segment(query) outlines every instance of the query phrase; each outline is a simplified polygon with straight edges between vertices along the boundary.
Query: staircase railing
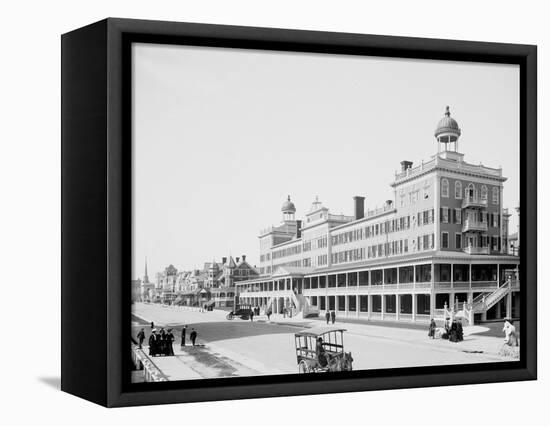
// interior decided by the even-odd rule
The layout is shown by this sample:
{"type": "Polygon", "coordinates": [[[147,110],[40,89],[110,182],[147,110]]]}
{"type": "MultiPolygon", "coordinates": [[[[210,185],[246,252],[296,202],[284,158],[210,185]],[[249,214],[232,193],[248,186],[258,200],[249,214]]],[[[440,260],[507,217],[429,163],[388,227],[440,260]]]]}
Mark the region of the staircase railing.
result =
{"type": "Polygon", "coordinates": [[[511,291],[511,280],[509,279],[494,291],[488,294],[484,293],[480,294],[473,300],[472,305],[472,310],[475,312],[484,312],[491,308],[497,303],[506,295],[511,291]]]}

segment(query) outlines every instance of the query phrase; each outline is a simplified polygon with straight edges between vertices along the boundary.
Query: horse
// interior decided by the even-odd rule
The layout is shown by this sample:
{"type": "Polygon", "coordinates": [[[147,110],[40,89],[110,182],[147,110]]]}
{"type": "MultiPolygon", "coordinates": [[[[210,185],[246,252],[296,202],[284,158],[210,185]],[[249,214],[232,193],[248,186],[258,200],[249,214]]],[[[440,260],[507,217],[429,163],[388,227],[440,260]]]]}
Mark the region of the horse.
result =
{"type": "Polygon", "coordinates": [[[350,352],[345,352],[338,356],[332,357],[329,364],[329,371],[333,372],[348,371],[352,371],[352,366],[353,358],[350,352]]]}

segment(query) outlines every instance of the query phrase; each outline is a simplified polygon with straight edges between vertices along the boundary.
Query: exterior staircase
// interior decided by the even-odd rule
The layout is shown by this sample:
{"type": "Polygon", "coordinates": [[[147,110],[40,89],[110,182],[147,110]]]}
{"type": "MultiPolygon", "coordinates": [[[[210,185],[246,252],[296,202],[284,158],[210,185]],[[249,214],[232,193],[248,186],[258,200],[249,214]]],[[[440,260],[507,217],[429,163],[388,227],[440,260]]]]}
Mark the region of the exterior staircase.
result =
{"type": "Polygon", "coordinates": [[[483,293],[474,298],[471,304],[465,302],[455,303],[452,309],[445,304],[444,308],[436,310],[436,317],[444,320],[449,317],[452,321],[456,318],[465,319],[468,323],[468,325],[474,325],[474,314],[483,313],[495,306],[500,300],[511,292],[513,286],[518,284],[517,281],[513,281],[512,279],[508,279],[501,286],[491,293],[483,293]]]}
{"type": "Polygon", "coordinates": [[[491,308],[510,292],[512,287],[512,283],[510,279],[509,279],[493,292],[488,294],[483,293],[478,296],[473,300],[471,309],[472,309],[474,313],[480,313],[485,312],[491,308]]]}

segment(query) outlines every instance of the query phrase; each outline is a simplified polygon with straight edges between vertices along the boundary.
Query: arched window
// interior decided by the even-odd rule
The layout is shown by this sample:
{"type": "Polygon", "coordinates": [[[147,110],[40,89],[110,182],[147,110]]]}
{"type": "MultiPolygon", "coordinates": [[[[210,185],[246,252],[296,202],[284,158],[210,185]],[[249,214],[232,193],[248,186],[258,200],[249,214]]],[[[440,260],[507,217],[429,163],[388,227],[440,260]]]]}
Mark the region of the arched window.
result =
{"type": "Polygon", "coordinates": [[[492,200],[493,204],[499,204],[499,188],[497,187],[493,187],[492,190],[492,200]]]}
{"type": "Polygon", "coordinates": [[[475,197],[476,193],[475,186],[471,183],[466,187],[465,191],[465,195],[466,199],[471,200],[473,200],[475,197]]]}
{"type": "Polygon", "coordinates": [[[486,186],[484,184],[481,188],[481,199],[482,201],[486,201],[488,196],[488,191],[486,186]]]}
{"type": "Polygon", "coordinates": [[[441,193],[442,197],[444,197],[448,198],[449,196],[449,184],[448,180],[444,178],[441,182],[441,193]]]}
{"type": "Polygon", "coordinates": [[[462,197],[462,183],[459,181],[455,181],[455,198],[457,199],[461,199],[462,197]]]}

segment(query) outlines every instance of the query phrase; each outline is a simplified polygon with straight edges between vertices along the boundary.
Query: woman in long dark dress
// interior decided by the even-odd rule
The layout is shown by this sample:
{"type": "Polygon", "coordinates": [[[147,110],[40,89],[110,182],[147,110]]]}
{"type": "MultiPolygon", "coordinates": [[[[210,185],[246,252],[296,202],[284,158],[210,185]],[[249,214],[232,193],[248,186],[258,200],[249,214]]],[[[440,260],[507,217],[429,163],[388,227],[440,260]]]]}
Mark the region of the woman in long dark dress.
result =
{"type": "Polygon", "coordinates": [[[167,333],[165,337],[166,351],[166,355],[169,356],[174,356],[173,346],[173,342],[175,338],[172,332],[172,329],[168,329],[167,333]]]}
{"type": "Polygon", "coordinates": [[[457,330],[458,332],[457,322],[454,320],[453,320],[450,331],[449,336],[449,340],[452,342],[458,342],[458,335],[457,330]]]}
{"type": "Polygon", "coordinates": [[[149,338],[149,355],[152,356],[156,356],[158,352],[158,339],[157,330],[153,328],[152,333],[149,338]]]}
{"type": "Polygon", "coordinates": [[[461,340],[462,342],[464,338],[463,335],[463,326],[461,320],[459,320],[457,324],[457,338],[460,343],[461,340]]]}

